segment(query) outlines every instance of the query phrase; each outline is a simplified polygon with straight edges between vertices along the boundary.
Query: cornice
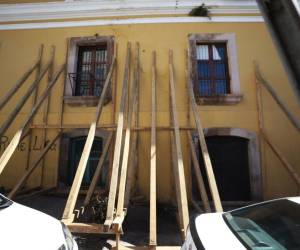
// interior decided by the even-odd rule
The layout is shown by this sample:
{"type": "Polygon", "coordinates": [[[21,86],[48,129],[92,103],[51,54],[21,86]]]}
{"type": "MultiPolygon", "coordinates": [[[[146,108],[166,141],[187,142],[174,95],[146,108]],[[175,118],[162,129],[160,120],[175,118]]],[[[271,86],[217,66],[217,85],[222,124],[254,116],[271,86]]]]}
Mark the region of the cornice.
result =
{"type": "Polygon", "coordinates": [[[96,26],[119,25],[146,24],[151,24],[184,23],[259,23],[263,22],[263,18],[259,16],[250,16],[246,17],[240,16],[225,16],[223,17],[213,17],[209,18],[203,17],[163,17],[141,18],[113,19],[107,19],[80,21],[73,21],[51,22],[37,22],[31,23],[9,24],[0,24],[0,30],[14,30],[37,29],[62,28],[71,27],[81,27],[96,26]]]}
{"type": "Polygon", "coordinates": [[[204,2],[210,10],[211,14],[259,14],[259,11],[255,1],[245,0],[231,0],[217,1],[211,0],[207,1],[191,0],[95,0],[93,1],[89,0],[85,1],[77,0],[73,1],[69,0],[64,2],[28,3],[20,4],[0,4],[0,22],[14,22],[18,21],[66,19],[83,18],[95,18],[137,16],[162,15],[181,15],[188,14],[191,9],[200,5],[204,2]]]}

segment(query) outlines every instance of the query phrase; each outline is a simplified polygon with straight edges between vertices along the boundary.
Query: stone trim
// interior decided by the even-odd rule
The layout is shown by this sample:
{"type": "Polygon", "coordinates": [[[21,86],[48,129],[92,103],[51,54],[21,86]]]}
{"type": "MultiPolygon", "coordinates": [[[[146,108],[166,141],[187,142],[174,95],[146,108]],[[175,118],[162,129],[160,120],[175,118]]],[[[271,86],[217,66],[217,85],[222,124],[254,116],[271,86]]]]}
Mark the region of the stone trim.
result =
{"type": "MultiPolygon", "coordinates": [[[[25,3],[5,4],[0,4],[0,22],[10,22],[32,20],[67,20],[73,18],[94,18],[117,17],[147,16],[152,15],[187,15],[191,9],[200,5],[201,3],[196,0],[163,0],[145,0],[141,1],[133,0],[101,0],[93,1],[89,0],[81,1],[65,0],[67,1],[55,2],[25,3]]],[[[211,14],[224,15],[232,14],[230,15],[250,14],[259,15],[260,13],[257,5],[254,0],[224,0],[222,1],[206,1],[206,5],[209,7],[211,14]]]]}
{"type": "Polygon", "coordinates": [[[196,44],[201,42],[208,43],[221,42],[225,42],[227,46],[228,66],[229,71],[230,87],[230,94],[226,95],[216,96],[200,97],[197,90],[195,88],[196,84],[194,84],[194,91],[196,98],[197,104],[212,105],[220,105],[224,104],[226,105],[230,105],[238,103],[242,100],[242,96],[240,92],[240,83],[238,63],[237,57],[236,42],[236,37],[234,33],[207,33],[203,34],[191,34],[188,36],[189,42],[190,54],[191,54],[189,59],[191,62],[192,67],[191,70],[191,77],[194,83],[197,82],[197,69],[196,48],[196,44]]]}
{"type": "MultiPolygon", "coordinates": [[[[214,136],[233,136],[248,139],[248,150],[250,178],[251,196],[252,200],[258,201],[263,199],[262,176],[261,162],[260,158],[259,147],[258,139],[256,133],[244,129],[238,128],[232,128],[224,127],[216,128],[205,128],[204,131],[205,137],[214,136]]],[[[195,130],[193,133],[194,138],[197,138],[197,133],[195,130]]],[[[196,139],[195,146],[197,149],[199,146],[196,139]]]]}
{"type": "Polygon", "coordinates": [[[197,96],[196,99],[197,103],[201,105],[234,105],[242,101],[243,97],[243,95],[231,94],[226,94],[228,95],[223,95],[207,97],[201,97],[197,96]]]}

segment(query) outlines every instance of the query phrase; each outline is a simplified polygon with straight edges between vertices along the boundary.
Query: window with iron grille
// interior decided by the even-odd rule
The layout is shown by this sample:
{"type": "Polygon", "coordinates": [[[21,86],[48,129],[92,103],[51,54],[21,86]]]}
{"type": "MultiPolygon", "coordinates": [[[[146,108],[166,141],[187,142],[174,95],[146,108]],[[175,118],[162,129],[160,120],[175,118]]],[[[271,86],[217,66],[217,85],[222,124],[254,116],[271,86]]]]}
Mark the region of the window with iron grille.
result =
{"type": "MultiPolygon", "coordinates": [[[[102,93],[106,78],[111,65],[114,52],[114,46],[115,40],[113,36],[99,36],[96,34],[95,36],[79,37],[73,37],[69,39],[67,66],[68,77],[66,79],[64,97],[64,101],[67,105],[76,107],[79,106],[84,106],[89,107],[96,106],[102,93]]],[[[108,104],[112,99],[112,93],[114,89],[113,83],[113,79],[109,84],[104,101],[104,105],[108,104]]]]}
{"type": "Polygon", "coordinates": [[[197,73],[197,80],[195,88],[198,92],[199,96],[215,96],[229,94],[230,92],[230,85],[228,69],[228,64],[226,43],[197,43],[196,46],[197,73]]]}
{"type": "Polygon", "coordinates": [[[94,46],[79,46],[78,52],[78,56],[76,77],[75,96],[100,96],[106,77],[108,64],[107,47],[106,45],[98,45],[94,46]]]}
{"type": "Polygon", "coordinates": [[[203,105],[232,105],[237,104],[242,101],[243,97],[240,90],[240,85],[238,61],[237,53],[236,38],[235,33],[202,33],[200,34],[189,34],[188,38],[189,42],[189,62],[188,66],[189,78],[193,84],[195,98],[197,103],[203,105]]]}

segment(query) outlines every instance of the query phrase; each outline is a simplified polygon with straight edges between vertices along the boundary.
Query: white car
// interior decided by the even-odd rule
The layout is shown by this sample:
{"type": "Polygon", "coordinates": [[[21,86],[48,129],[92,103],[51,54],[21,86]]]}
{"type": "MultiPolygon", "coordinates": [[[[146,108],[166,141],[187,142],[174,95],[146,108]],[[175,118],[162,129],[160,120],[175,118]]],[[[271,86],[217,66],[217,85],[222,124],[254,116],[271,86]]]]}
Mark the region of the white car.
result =
{"type": "Polygon", "coordinates": [[[14,202],[0,194],[0,249],[7,250],[78,250],[78,247],[68,228],[58,220],[46,214],[14,202]]]}
{"type": "Polygon", "coordinates": [[[222,250],[242,250],[246,249],[257,250],[300,250],[300,197],[293,198],[285,198],[264,202],[223,213],[212,213],[202,214],[190,220],[190,224],[187,233],[186,239],[181,249],[184,250],[222,250]]]}

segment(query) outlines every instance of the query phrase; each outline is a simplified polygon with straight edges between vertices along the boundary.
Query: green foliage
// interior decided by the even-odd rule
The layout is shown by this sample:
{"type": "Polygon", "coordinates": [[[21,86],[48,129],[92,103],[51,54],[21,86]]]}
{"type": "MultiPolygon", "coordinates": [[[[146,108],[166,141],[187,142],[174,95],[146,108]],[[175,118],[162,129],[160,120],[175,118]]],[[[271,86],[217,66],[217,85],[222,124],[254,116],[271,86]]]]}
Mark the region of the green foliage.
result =
{"type": "Polygon", "coordinates": [[[209,10],[207,6],[205,6],[204,2],[202,5],[194,8],[189,12],[189,16],[196,16],[205,17],[209,17],[209,10]]]}

